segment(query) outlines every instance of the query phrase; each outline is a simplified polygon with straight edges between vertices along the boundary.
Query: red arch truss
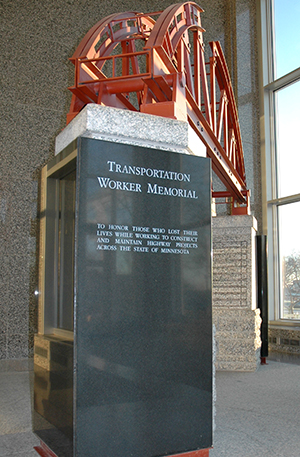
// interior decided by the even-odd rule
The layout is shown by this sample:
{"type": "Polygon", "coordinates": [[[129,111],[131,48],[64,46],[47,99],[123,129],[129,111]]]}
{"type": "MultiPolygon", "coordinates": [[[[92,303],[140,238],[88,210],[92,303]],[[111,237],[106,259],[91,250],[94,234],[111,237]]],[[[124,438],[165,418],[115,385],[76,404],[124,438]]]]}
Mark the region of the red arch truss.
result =
{"type": "Polygon", "coordinates": [[[205,55],[200,14],[204,11],[194,2],[186,2],[172,5],[162,12],[149,13],[129,12],[113,14],[101,20],[88,32],[79,45],[71,59],[75,66],[75,84],[70,89],[73,94],[67,122],[71,121],[87,103],[94,103],[188,121],[192,127],[207,147],[207,156],[211,158],[213,169],[227,188],[227,192],[212,194],[217,197],[232,197],[232,214],[249,214],[250,208],[249,202],[250,198],[246,185],[243,150],[236,105],[229,74],[224,55],[219,42],[210,42],[211,55],[206,63],[205,55]]]}

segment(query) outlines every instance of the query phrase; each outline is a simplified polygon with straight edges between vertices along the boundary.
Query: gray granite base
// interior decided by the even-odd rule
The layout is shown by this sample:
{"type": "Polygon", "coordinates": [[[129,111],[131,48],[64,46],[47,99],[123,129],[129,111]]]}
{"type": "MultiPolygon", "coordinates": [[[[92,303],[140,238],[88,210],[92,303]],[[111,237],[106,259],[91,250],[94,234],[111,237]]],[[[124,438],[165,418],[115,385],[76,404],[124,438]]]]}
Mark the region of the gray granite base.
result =
{"type": "Polygon", "coordinates": [[[213,321],[216,328],[216,370],[236,371],[255,371],[260,361],[260,327],[261,323],[260,312],[256,307],[256,271],[255,238],[257,227],[256,219],[251,216],[226,216],[213,218],[213,321]]]}
{"type": "Polygon", "coordinates": [[[55,155],[60,152],[75,140],[79,136],[96,139],[151,148],[190,154],[206,157],[206,148],[205,146],[187,122],[167,118],[158,116],[114,108],[93,104],[88,104],[68,125],[56,138],[55,155]]]}

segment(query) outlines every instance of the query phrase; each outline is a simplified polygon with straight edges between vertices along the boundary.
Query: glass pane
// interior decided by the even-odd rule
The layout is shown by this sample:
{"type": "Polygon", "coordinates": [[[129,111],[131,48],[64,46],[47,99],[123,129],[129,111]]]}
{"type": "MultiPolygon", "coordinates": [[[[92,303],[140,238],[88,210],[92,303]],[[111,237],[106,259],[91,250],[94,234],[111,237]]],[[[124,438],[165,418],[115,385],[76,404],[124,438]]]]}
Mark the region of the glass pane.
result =
{"type": "Polygon", "coordinates": [[[276,144],[277,148],[277,163],[278,185],[278,197],[283,197],[295,194],[300,193],[300,181],[299,177],[300,163],[300,147],[299,138],[300,118],[299,114],[300,98],[300,81],[299,81],[275,93],[277,109],[276,110],[277,132],[276,144]]]}
{"type": "Polygon", "coordinates": [[[75,212],[75,181],[76,175],[75,171],[60,180],[60,189],[59,240],[59,250],[58,275],[59,293],[58,320],[57,324],[58,328],[66,330],[73,330],[73,295],[74,257],[74,234],[75,212]]]}
{"type": "Polygon", "coordinates": [[[281,270],[280,274],[281,290],[281,318],[290,319],[300,319],[300,239],[299,235],[300,227],[300,202],[295,203],[278,207],[279,225],[279,245],[281,270]]]}
{"type": "Polygon", "coordinates": [[[300,4],[299,0],[274,0],[275,39],[275,78],[279,78],[284,75],[294,70],[300,66],[300,29],[299,25],[300,11],[300,4]]]}

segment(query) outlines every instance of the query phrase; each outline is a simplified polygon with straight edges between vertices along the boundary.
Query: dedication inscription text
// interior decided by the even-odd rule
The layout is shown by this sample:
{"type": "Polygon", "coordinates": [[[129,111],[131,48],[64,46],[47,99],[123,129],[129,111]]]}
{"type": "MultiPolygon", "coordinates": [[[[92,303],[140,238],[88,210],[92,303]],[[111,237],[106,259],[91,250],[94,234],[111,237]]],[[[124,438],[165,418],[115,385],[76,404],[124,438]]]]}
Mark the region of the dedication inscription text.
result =
{"type": "Polygon", "coordinates": [[[131,252],[157,253],[168,254],[190,254],[190,250],[198,248],[198,230],[181,230],[177,228],[146,227],[122,225],[104,224],[98,223],[96,232],[97,240],[97,250],[115,251],[117,250],[131,252]]]}

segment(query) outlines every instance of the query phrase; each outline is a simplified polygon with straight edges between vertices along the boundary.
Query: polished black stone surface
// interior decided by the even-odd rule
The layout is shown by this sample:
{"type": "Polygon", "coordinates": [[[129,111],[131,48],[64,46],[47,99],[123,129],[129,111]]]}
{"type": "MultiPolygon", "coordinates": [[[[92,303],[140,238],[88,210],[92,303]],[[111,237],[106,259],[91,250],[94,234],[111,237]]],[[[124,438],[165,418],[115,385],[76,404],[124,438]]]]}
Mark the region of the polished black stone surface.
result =
{"type": "Polygon", "coordinates": [[[111,143],[90,139],[81,139],[78,148],[75,253],[75,358],[76,362],[75,383],[75,455],[83,457],[101,456],[110,457],[153,457],[210,447],[212,443],[212,401],[211,236],[210,195],[211,172],[209,159],[134,146],[111,143]]]}
{"type": "Polygon", "coordinates": [[[40,439],[46,443],[48,447],[60,457],[73,457],[73,344],[69,341],[60,340],[57,338],[45,336],[41,336],[38,344],[35,345],[35,353],[48,360],[44,367],[34,364],[34,401],[33,430],[40,439]],[[47,349],[42,352],[39,345],[44,340],[49,344],[47,349]]]}

